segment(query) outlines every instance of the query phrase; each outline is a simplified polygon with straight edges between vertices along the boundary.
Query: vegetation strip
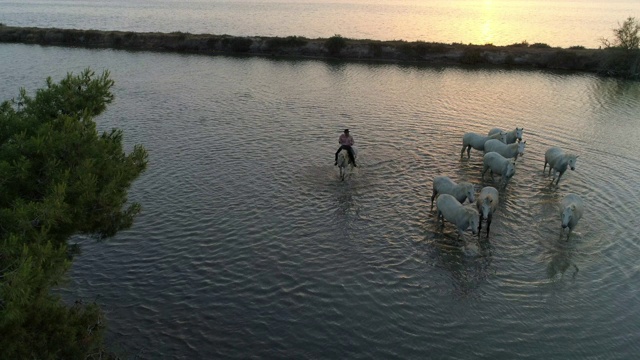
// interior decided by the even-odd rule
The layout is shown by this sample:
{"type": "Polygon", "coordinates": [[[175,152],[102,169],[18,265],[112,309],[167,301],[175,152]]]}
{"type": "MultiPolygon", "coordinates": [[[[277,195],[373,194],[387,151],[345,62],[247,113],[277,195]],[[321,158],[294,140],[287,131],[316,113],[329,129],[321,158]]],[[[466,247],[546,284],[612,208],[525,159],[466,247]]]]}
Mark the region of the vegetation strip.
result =
{"type": "Polygon", "coordinates": [[[213,55],[222,54],[241,54],[265,56],[403,62],[431,64],[491,65],[507,67],[567,70],[594,73],[601,75],[640,79],[640,56],[637,45],[637,21],[630,17],[620,28],[613,30],[617,40],[600,39],[605,48],[597,49],[587,49],[581,46],[573,46],[569,48],[555,48],[543,43],[530,44],[525,41],[506,46],[462,44],[455,43],[451,44],[424,42],[362,40],[350,39],[337,35],[329,38],[310,39],[296,36],[282,37],[242,37],[226,35],[196,34],[178,32],[166,33],[150,33],[23,27],[0,26],[0,42],[79,47],[193,53],[213,55]]]}

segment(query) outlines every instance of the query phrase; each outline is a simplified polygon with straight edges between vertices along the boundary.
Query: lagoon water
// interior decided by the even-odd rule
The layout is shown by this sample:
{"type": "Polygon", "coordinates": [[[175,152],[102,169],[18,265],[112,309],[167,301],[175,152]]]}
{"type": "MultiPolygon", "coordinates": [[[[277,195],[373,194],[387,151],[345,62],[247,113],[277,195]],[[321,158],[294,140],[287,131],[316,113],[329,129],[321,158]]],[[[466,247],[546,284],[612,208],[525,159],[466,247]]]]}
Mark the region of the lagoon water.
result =
{"type": "MultiPolygon", "coordinates": [[[[131,188],[130,198],[143,204],[143,211],[132,228],[103,243],[79,237],[83,253],[75,258],[68,287],[61,290],[66,300],[97,301],[108,315],[108,346],[126,358],[151,359],[287,358],[306,359],[459,359],[464,358],[527,359],[633,359],[640,353],[640,250],[638,230],[640,167],[636,149],[640,133],[640,83],[573,73],[492,69],[169,54],[0,44],[0,100],[16,97],[21,86],[31,91],[44,86],[47,75],[56,80],[87,67],[111,70],[116,100],[97,121],[100,129],[123,128],[127,148],[141,142],[150,152],[149,170],[131,188]],[[516,174],[503,192],[490,237],[474,238],[469,232],[459,244],[453,226],[438,227],[429,208],[432,177],[442,175],[474,183],[477,189],[496,183],[480,179],[481,154],[473,150],[470,159],[460,159],[461,137],[467,131],[483,133],[496,126],[506,129],[525,127],[526,155],[517,161],[516,174]],[[359,167],[342,183],[332,162],[339,133],[349,126],[359,148],[359,167]],[[575,171],[568,171],[556,187],[542,171],[545,149],[555,145],[580,155],[575,171]],[[571,239],[562,239],[557,204],[568,191],[580,194],[588,206],[571,239]]],[[[40,7],[59,2],[71,7],[104,2],[55,1],[35,4],[31,13],[13,17],[34,26],[64,26],[54,12],[49,23],[41,24],[40,7]]],[[[0,0],[3,16],[21,5],[0,0]]],[[[130,2],[136,15],[147,2],[130,2]]],[[[120,27],[115,21],[104,27],[120,27]]]]}
{"type": "Polygon", "coordinates": [[[109,345],[127,358],[291,358],[314,359],[359,358],[433,358],[630,359],[640,352],[639,259],[638,230],[640,163],[637,156],[637,141],[640,137],[640,84],[589,75],[533,71],[424,67],[398,65],[221,57],[48,47],[0,45],[1,98],[12,98],[22,85],[31,90],[44,85],[46,75],[58,80],[68,71],[78,72],[86,67],[111,70],[116,100],[98,120],[100,129],[123,128],[128,147],[141,142],[150,151],[150,168],[131,189],[131,199],[142,203],[144,209],[133,228],[102,244],[81,238],[82,254],[75,259],[65,298],[100,302],[109,318],[109,345]],[[452,225],[439,229],[429,208],[431,178],[442,174],[483,186],[495,184],[480,178],[481,155],[473,150],[470,159],[460,160],[461,136],[466,131],[485,132],[492,127],[525,127],[526,153],[517,163],[517,174],[503,192],[489,240],[465,234],[465,243],[457,243],[452,225]],[[332,160],[338,136],[344,127],[350,127],[360,151],[360,167],[341,183],[332,160]],[[581,195],[588,207],[571,240],[561,240],[557,203],[568,191],[581,195]],[[544,150],[555,144],[580,155],[576,170],[567,172],[557,187],[542,172],[544,150]]]}
{"type": "Polygon", "coordinates": [[[597,1],[593,0],[335,0],[328,1],[296,0],[49,0],[0,0],[0,22],[8,25],[87,29],[157,32],[181,31],[195,33],[228,34],[238,36],[302,36],[310,38],[327,38],[336,34],[351,38],[363,39],[421,41],[451,43],[508,45],[525,41],[563,47],[580,46],[595,48],[601,45],[600,38],[613,38],[612,30],[629,16],[640,17],[640,2],[636,0],[597,1]]]}

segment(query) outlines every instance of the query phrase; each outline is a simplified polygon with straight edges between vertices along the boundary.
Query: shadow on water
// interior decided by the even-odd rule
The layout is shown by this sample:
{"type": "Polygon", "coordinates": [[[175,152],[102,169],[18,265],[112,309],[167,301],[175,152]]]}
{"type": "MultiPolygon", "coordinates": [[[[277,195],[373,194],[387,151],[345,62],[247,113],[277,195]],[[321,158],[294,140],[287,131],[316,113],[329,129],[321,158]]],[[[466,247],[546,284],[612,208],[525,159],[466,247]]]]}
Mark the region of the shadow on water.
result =
{"type": "Polygon", "coordinates": [[[450,275],[450,279],[453,280],[451,284],[453,288],[452,290],[455,295],[461,297],[477,297],[481,295],[479,291],[483,283],[486,282],[491,273],[490,267],[492,258],[491,256],[471,255],[465,250],[465,247],[448,247],[439,245],[435,247],[438,261],[436,265],[437,266],[448,271],[450,275]]]}
{"type": "Polygon", "coordinates": [[[553,282],[558,281],[564,278],[565,274],[570,275],[574,280],[579,270],[573,259],[577,252],[582,239],[579,234],[573,231],[569,237],[567,231],[562,229],[558,205],[563,193],[559,192],[556,186],[552,185],[541,189],[541,198],[538,204],[539,212],[535,215],[539,220],[539,226],[536,227],[539,239],[539,244],[542,248],[539,256],[541,263],[546,264],[546,274],[549,280],[553,282]]]}
{"type": "Polygon", "coordinates": [[[548,263],[546,271],[548,278],[552,281],[556,281],[562,279],[568,270],[572,279],[575,279],[579,269],[572,259],[576,251],[577,239],[573,233],[568,240],[565,232],[564,234],[561,230],[558,230],[559,236],[555,239],[550,239],[548,245],[545,249],[545,253],[542,255],[548,263]]]}
{"type": "Polygon", "coordinates": [[[450,287],[452,294],[457,298],[477,298],[482,294],[478,291],[494,271],[491,266],[492,262],[492,247],[490,241],[485,237],[479,237],[466,233],[458,240],[457,230],[451,228],[451,224],[445,223],[444,229],[441,222],[437,224],[433,216],[428,223],[425,240],[426,248],[426,254],[433,262],[433,266],[446,271],[447,278],[451,280],[445,284],[446,289],[450,287]]]}

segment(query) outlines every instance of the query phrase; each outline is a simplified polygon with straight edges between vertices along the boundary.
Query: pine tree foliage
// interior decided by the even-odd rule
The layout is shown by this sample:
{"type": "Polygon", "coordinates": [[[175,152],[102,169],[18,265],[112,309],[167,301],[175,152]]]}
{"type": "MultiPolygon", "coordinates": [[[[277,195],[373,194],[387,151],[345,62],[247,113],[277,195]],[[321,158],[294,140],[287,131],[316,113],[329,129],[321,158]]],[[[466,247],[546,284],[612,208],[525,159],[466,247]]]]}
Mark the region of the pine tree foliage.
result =
{"type": "Polygon", "coordinates": [[[76,359],[89,357],[101,348],[103,324],[102,315],[96,304],[64,306],[58,297],[51,294],[51,288],[60,284],[70,265],[67,246],[68,237],[77,234],[90,234],[102,239],[111,236],[118,231],[130,227],[141,208],[139,204],[128,202],[127,192],[133,182],[147,167],[147,152],[138,144],[127,155],[122,146],[123,132],[116,129],[98,134],[94,118],[104,112],[114,98],[110,90],[114,84],[107,71],[98,77],[89,68],[78,75],[69,74],[58,84],[47,78],[46,87],[29,96],[23,88],[16,99],[0,103],[0,358],[76,359]]]}

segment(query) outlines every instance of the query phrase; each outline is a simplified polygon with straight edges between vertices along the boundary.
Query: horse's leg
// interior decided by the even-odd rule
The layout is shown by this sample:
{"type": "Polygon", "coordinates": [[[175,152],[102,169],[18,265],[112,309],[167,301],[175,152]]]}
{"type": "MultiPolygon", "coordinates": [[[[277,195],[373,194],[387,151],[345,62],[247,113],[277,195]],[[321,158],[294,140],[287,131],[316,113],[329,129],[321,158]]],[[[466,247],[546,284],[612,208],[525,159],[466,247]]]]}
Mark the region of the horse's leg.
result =
{"type": "MultiPolygon", "coordinates": [[[[563,172],[559,172],[559,173],[558,177],[556,181],[556,185],[558,185],[560,179],[563,174],[563,172]]],[[[555,176],[555,171],[554,173],[554,178],[555,176]]]]}
{"type": "Polygon", "coordinates": [[[467,147],[464,143],[463,144],[460,157],[462,160],[464,152],[467,147]]]}
{"type": "Polygon", "coordinates": [[[483,165],[483,169],[481,178],[484,179],[484,176],[486,172],[489,168],[487,165],[483,165]]]}
{"type": "Polygon", "coordinates": [[[352,148],[350,146],[347,150],[347,156],[348,154],[347,160],[347,164],[351,164],[352,167],[357,167],[355,160],[355,155],[352,148]]]}
{"type": "Polygon", "coordinates": [[[478,230],[478,236],[479,238],[481,233],[482,223],[483,217],[481,213],[479,216],[479,221],[478,225],[479,223],[478,230]]]}
{"type": "Polygon", "coordinates": [[[433,208],[434,198],[436,197],[437,193],[438,192],[434,189],[432,193],[431,200],[431,211],[433,208]]]}
{"type": "Polygon", "coordinates": [[[469,145],[467,146],[467,150],[468,160],[470,157],[470,153],[471,145],[469,145]]]}
{"type": "Polygon", "coordinates": [[[545,158],[545,161],[543,171],[543,175],[544,175],[546,168],[547,164],[547,160],[545,158]]]}

